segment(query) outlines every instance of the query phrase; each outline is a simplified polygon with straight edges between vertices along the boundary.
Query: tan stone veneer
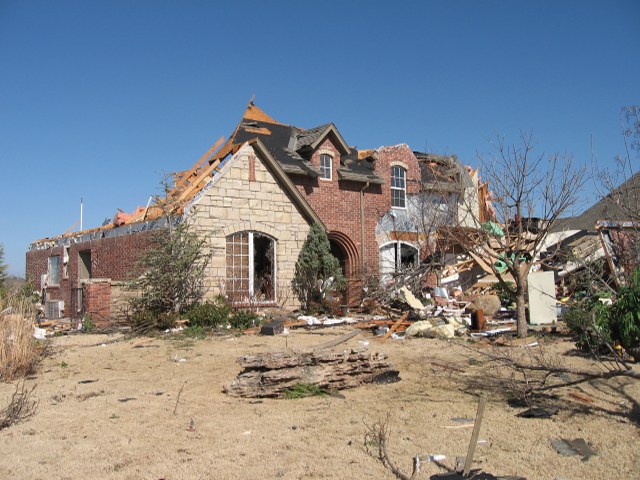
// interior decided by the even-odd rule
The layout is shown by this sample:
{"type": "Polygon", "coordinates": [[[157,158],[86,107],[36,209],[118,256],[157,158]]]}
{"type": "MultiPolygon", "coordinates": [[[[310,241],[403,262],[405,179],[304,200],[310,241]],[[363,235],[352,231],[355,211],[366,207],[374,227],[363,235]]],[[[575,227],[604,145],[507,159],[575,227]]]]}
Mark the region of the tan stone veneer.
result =
{"type": "Polygon", "coordinates": [[[231,234],[243,231],[252,231],[267,234],[275,240],[276,250],[276,302],[291,306],[297,305],[297,301],[291,293],[290,286],[299,252],[309,231],[309,224],[292,199],[283,189],[272,172],[273,166],[258,154],[252,145],[246,144],[234,156],[226,161],[219,172],[203,189],[188,207],[188,217],[199,233],[207,237],[210,244],[211,259],[206,271],[207,297],[210,298],[222,292],[226,273],[226,237],[231,234]],[[251,163],[255,164],[255,181],[250,181],[251,163]]]}

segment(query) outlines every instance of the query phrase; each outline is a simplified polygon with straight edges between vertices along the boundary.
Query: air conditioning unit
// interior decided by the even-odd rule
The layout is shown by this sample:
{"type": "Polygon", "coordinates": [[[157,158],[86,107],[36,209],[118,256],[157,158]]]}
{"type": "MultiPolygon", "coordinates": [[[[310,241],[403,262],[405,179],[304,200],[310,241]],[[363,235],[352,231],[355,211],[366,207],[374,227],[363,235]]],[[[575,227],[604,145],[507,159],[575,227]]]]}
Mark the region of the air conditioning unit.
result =
{"type": "Polygon", "coordinates": [[[47,319],[58,319],[62,318],[64,309],[64,300],[51,300],[45,302],[45,315],[47,319]]]}

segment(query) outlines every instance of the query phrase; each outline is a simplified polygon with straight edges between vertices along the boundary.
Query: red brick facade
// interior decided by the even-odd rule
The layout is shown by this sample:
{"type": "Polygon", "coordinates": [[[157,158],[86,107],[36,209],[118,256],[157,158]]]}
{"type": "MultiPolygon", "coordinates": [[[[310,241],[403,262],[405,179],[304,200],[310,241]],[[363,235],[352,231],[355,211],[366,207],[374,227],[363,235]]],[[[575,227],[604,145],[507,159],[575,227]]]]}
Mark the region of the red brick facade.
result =
{"type": "MultiPolygon", "coordinates": [[[[39,288],[43,288],[40,278],[48,273],[49,257],[59,256],[59,285],[47,285],[47,300],[63,300],[65,304],[65,315],[70,315],[72,305],[78,300],[72,300],[72,292],[84,283],[80,278],[80,252],[91,259],[91,279],[130,280],[135,273],[135,268],[138,257],[152,242],[152,231],[143,231],[132,234],[128,233],[107,238],[99,238],[71,244],[67,247],[61,245],[29,251],[26,255],[26,278],[39,288]],[[65,257],[69,258],[66,265],[64,261],[65,257]]],[[[95,304],[104,293],[94,295],[89,304],[88,288],[85,292],[85,307],[93,309],[101,315],[105,315],[105,307],[95,304]]],[[[99,291],[104,288],[93,285],[91,291],[99,291]]]]}
{"type": "Polygon", "coordinates": [[[332,180],[327,180],[302,176],[291,177],[299,190],[325,224],[331,238],[349,253],[349,241],[355,249],[355,257],[349,258],[348,273],[354,274],[361,270],[363,255],[365,270],[377,272],[379,257],[375,232],[379,219],[391,209],[390,169],[394,165],[402,165],[407,171],[407,194],[418,193],[420,181],[420,171],[416,157],[406,144],[378,149],[378,159],[374,172],[385,180],[383,185],[340,180],[338,173],[340,154],[335,146],[328,137],[316,150],[311,157],[310,162],[313,166],[320,166],[320,154],[329,153],[333,156],[332,169],[332,180]],[[361,198],[364,202],[364,254],[362,247],[362,231],[361,198]]]}
{"type": "Polygon", "coordinates": [[[98,328],[103,328],[109,325],[111,317],[111,281],[108,279],[99,279],[95,280],[90,280],[85,283],[85,314],[90,315],[93,322],[98,328]]]}

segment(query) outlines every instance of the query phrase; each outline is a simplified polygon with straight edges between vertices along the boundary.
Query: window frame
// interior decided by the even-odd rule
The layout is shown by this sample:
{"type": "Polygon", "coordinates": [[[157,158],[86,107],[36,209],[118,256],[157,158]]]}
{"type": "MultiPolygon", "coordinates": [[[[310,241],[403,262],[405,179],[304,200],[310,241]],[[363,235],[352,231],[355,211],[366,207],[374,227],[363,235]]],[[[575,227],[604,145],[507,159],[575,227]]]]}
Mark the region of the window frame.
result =
{"type": "Polygon", "coordinates": [[[402,253],[403,245],[411,249],[415,256],[414,266],[418,267],[420,260],[420,248],[407,241],[396,240],[381,244],[378,250],[379,262],[379,271],[381,282],[384,284],[391,280],[393,274],[401,272],[403,268],[402,261],[402,253]],[[392,255],[387,254],[386,252],[392,253],[392,255]],[[391,265],[391,260],[393,261],[393,265],[391,265]]]}
{"type": "Polygon", "coordinates": [[[48,257],[47,272],[47,286],[52,286],[56,287],[60,285],[61,276],[60,267],[60,255],[52,255],[48,257]],[[55,263],[55,267],[53,267],[52,263],[55,263]],[[55,262],[52,260],[55,259],[55,262]]]}
{"type": "Polygon", "coordinates": [[[272,298],[258,302],[266,304],[274,304],[278,302],[276,285],[277,279],[277,260],[276,255],[277,241],[274,237],[258,231],[246,230],[234,232],[226,237],[226,254],[225,281],[227,290],[226,294],[233,304],[256,303],[257,287],[255,280],[255,267],[254,257],[255,237],[261,237],[266,238],[270,241],[273,248],[272,255],[272,269],[273,285],[272,298]],[[240,273],[239,277],[235,276],[240,273]]]}
{"type": "Polygon", "coordinates": [[[406,190],[407,178],[407,169],[400,165],[392,165],[390,171],[391,207],[395,209],[406,209],[407,207],[406,190]],[[402,205],[396,205],[401,198],[402,202],[402,205]],[[399,172],[403,175],[398,175],[399,172]]]}
{"type": "Polygon", "coordinates": [[[320,180],[331,181],[332,179],[332,175],[333,157],[325,152],[320,155],[320,180]],[[328,161],[328,166],[322,164],[326,161],[328,161]],[[328,172],[328,176],[324,176],[327,174],[328,172]]]}

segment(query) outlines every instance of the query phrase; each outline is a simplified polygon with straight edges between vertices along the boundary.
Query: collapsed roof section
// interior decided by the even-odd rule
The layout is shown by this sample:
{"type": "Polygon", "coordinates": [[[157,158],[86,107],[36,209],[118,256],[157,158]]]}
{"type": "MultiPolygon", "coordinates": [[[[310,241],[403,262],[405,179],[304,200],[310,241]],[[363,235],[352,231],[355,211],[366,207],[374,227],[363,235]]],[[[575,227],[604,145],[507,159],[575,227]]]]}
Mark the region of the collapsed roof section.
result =
{"type": "Polygon", "coordinates": [[[474,187],[472,179],[473,172],[470,171],[459,162],[457,156],[439,155],[429,153],[414,151],[414,154],[419,162],[423,186],[424,190],[429,190],[447,192],[460,192],[467,188],[474,187]]]}

